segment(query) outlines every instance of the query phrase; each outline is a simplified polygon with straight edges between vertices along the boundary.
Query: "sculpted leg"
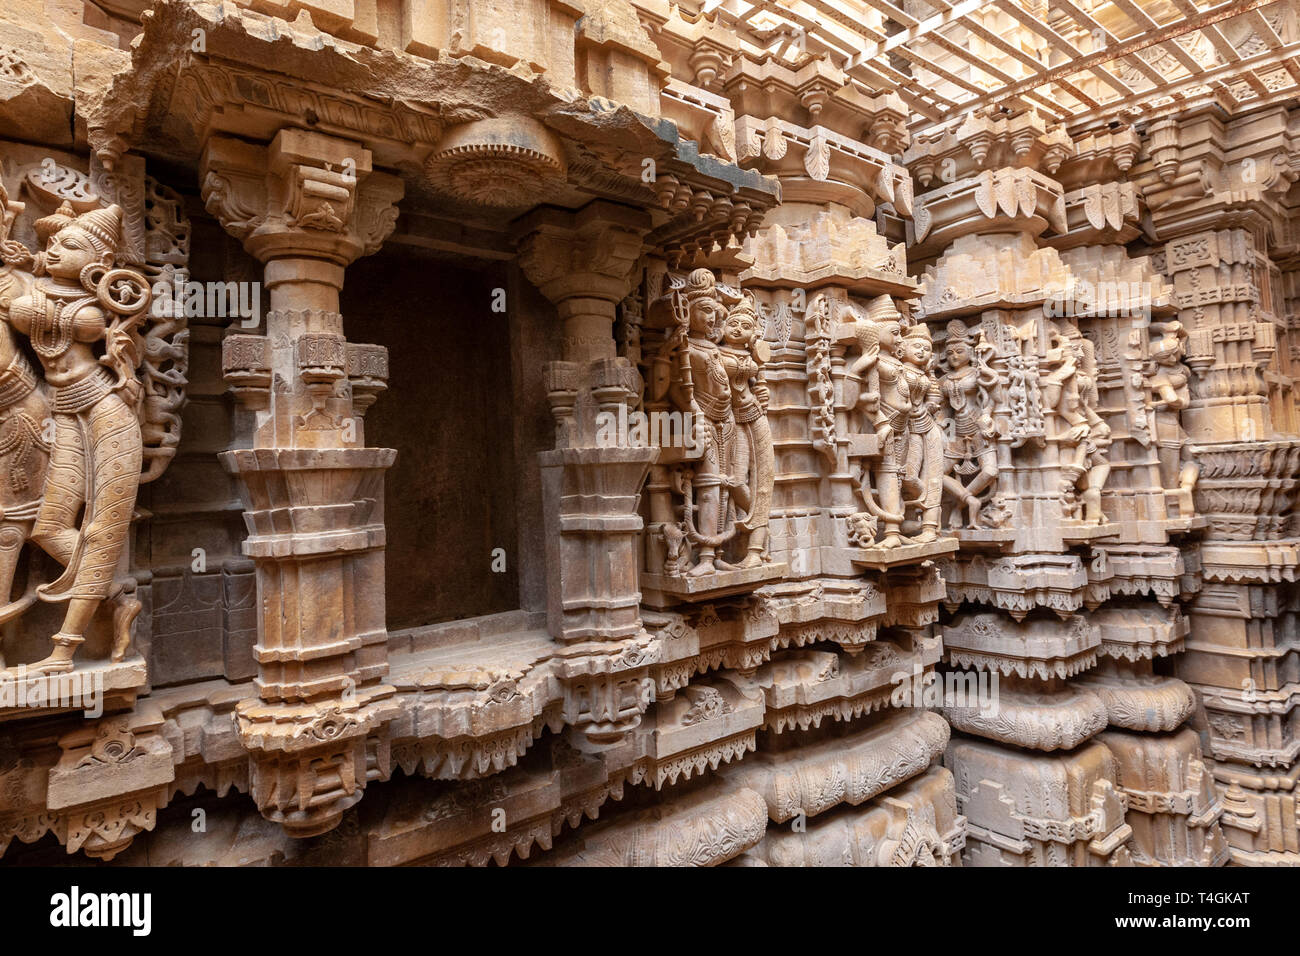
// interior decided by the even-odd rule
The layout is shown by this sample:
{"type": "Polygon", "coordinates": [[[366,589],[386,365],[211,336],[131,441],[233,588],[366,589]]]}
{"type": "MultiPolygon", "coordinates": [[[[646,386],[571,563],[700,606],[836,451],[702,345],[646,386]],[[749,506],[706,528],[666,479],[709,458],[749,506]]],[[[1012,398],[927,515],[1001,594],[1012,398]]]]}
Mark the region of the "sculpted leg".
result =
{"type": "Polygon", "coordinates": [[[76,520],[85,502],[86,472],[85,450],[79,423],[71,416],[55,415],[55,438],[44,493],[32,533],[32,540],[65,568],[71,560],[77,540],[76,520]]]}
{"type": "Polygon", "coordinates": [[[747,553],[741,562],[741,567],[757,567],[767,559],[768,528],[775,468],[774,454],[769,426],[766,417],[760,417],[750,424],[749,433],[751,441],[752,466],[749,470],[752,475],[749,514],[743,526],[749,533],[747,553]]]}
{"type": "MultiPolygon", "coordinates": [[[[55,648],[49,657],[32,667],[45,672],[70,671],[76,648],[80,645],[100,603],[114,593],[117,564],[125,547],[138,489],[142,455],[139,425],[133,411],[115,395],[107,396],[89,411],[83,434],[83,422],[71,416],[58,416],[55,443],[44,497],[33,532],[33,539],[66,567],[63,576],[38,590],[46,600],[69,600],[61,630],[51,638],[55,648]],[[79,530],[73,524],[84,505],[83,527],[79,530]],[[87,456],[85,432],[89,434],[90,452],[87,456]],[[87,501],[86,488],[94,490],[87,501]],[[93,478],[86,482],[88,468],[93,478]]],[[[131,624],[141,608],[138,601],[131,597],[118,600],[114,613],[113,659],[122,660],[129,642],[131,624]]]]}
{"type": "MultiPolygon", "coordinates": [[[[892,456],[886,454],[886,463],[879,469],[879,493],[881,510],[892,515],[902,514],[903,506],[900,472],[890,460],[892,456]]],[[[884,522],[885,535],[878,544],[882,547],[896,547],[902,544],[901,527],[899,522],[886,518],[884,522]]]]}
{"type": "Polygon", "coordinates": [[[4,522],[0,524],[0,595],[7,601],[11,594],[12,585],[23,543],[26,539],[24,523],[4,522]]]}
{"type": "Polygon", "coordinates": [[[943,483],[942,433],[936,426],[916,438],[922,449],[920,475],[922,486],[922,530],[913,540],[917,543],[927,543],[938,539],[943,483]]]}
{"type": "Polygon", "coordinates": [[[695,566],[688,572],[688,576],[702,576],[715,570],[714,560],[716,552],[714,542],[719,532],[719,506],[721,498],[721,479],[719,471],[719,449],[716,439],[708,443],[700,464],[699,472],[695,478],[695,514],[693,520],[700,541],[696,542],[698,550],[698,559],[695,566]]]}

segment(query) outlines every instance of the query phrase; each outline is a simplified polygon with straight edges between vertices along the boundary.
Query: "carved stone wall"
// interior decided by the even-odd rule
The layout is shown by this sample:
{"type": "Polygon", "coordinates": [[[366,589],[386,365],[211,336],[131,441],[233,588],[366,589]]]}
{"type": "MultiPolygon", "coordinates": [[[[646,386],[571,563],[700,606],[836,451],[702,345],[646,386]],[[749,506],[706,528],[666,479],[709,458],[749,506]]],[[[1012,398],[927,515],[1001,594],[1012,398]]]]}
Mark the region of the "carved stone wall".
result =
{"type": "Polygon", "coordinates": [[[1294,382],[1300,273],[1297,23],[1281,6],[1153,17],[1112,5],[991,4],[984,7],[786,2],[751,8],[657,1],[167,0],[47,5],[19,0],[0,13],[0,850],[6,861],[180,864],[919,866],[1208,866],[1300,863],[1299,410],[1294,382]]]}

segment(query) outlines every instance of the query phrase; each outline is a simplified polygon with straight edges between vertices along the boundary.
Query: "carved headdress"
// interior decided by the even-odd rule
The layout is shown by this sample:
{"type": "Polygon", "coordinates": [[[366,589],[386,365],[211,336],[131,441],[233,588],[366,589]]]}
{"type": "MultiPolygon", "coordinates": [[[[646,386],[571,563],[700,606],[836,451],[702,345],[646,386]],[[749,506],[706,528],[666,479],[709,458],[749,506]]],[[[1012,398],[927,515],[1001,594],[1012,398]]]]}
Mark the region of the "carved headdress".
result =
{"type": "Polygon", "coordinates": [[[753,320],[755,332],[753,338],[758,338],[762,336],[762,325],[757,305],[752,296],[745,294],[740,299],[728,312],[728,317],[739,315],[748,316],[753,320]]]}
{"type": "Polygon", "coordinates": [[[946,330],[946,345],[961,344],[972,346],[975,342],[975,338],[970,329],[960,319],[954,319],[948,323],[946,330]]]}
{"type": "Polygon", "coordinates": [[[47,244],[52,237],[69,226],[75,226],[88,237],[99,255],[111,261],[117,254],[122,238],[122,209],[116,204],[91,210],[78,216],[72,206],[66,200],[54,213],[36,221],[34,226],[42,245],[47,244]]]}
{"type": "Polygon", "coordinates": [[[894,324],[901,323],[901,315],[892,297],[887,294],[874,297],[868,304],[866,316],[868,320],[880,324],[894,324]]]}
{"type": "Polygon", "coordinates": [[[746,293],[741,295],[739,301],[729,309],[727,316],[729,321],[734,316],[749,316],[753,321],[753,331],[748,341],[747,346],[755,359],[762,365],[770,360],[771,350],[771,345],[764,340],[766,328],[766,323],[757,303],[751,294],[746,293]]]}
{"type": "MultiPolygon", "coordinates": [[[[684,304],[683,314],[679,318],[684,328],[689,328],[691,307],[697,302],[704,299],[713,299],[721,308],[724,299],[723,288],[709,269],[699,268],[692,271],[688,276],[683,294],[684,304]]],[[[717,340],[721,331],[722,323],[725,319],[725,313],[719,307],[707,334],[710,339],[717,340]]]]}
{"type": "Polygon", "coordinates": [[[903,338],[907,340],[922,340],[929,344],[932,343],[932,337],[928,325],[924,322],[917,322],[909,327],[903,334],[903,338]]]}
{"type": "Polygon", "coordinates": [[[84,231],[96,245],[99,252],[113,254],[117,253],[122,237],[122,210],[116,203],[107,207],[94,209],[75,218],[73,224],[84,231]]]}
{"type": "Polygon", "coordinates": [[[716,278],[710,270],[703,268],[699,268],[692,271],[688,276],[684,294],[688,304],[705,297],[717,297],[717,283],[716,278]]]}
{"type": "Polygon", "coordinates": [[[1160,339],[1151,345],[1151,356],[1157,363],[1170,364],[1181,359],[1184,353],[1185,341],[1189,336],[1187,331],[1180,321],[1172,321],[1164,325],[1163,333],[1160,339]]]}
{"type": "Polygon", "coordinates": [[[54,213],[36,220],[34,226],[38,239],[43,247],[53,235],[75,220],[76,216],[75,211],[69,202],[64,201],[54,213]]]}

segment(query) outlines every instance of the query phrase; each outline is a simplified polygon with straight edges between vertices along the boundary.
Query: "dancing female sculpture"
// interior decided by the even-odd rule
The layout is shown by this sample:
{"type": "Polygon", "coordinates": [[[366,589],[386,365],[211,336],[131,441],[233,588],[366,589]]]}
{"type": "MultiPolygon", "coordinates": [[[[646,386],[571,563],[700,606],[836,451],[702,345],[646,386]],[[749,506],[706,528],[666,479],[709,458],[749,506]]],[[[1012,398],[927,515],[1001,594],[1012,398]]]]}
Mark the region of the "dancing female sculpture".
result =
{"type": "Polygon", "coordinates": [[[763,341],[756,309],[751,299],[745,298],[728,312],[720,352],[731,382],[733,412],[738,432],[732,462],[732,493],[736,506],[746,510],[746,514],[736,518],[736,530],[746,534],[745,555],[740,561],[741,568],[758,567],[767,557],[768,524],[775,472],[774,451],[766,412],[769,394],[763,375],[767,349],[763,341]]]}
{"type": "Polygon", "coordinates": [[[928,329],[922,322],[903,329],[902,316],[888,295],[871,301],[866,316],[855,320],[855,333],[861,353],[850,365],[846,376],[856,415],[864,415],[875,429],[881,456],[874,476],[881,501],[877,505],[872,491],[870,469],[864,469],[857,485],[868,512],[849,517],[851,538],[863,543],[877,522],[883,524],[884,537],[878,542],[878,547],[896,547],[906,543],[930,543],[938,538],[943,476],[943,439],[934,415],[939,408],[940,394],[930,368],[933,355],[928,329]],[[908,508],[921,509],[921,532],[909,541],[901,533],[908,508]]]}
{"type": "Polygon", "coordinates": [[[1161,483],[1167,494],[1176,496],[1181,517],[1193,514],[1192,493],[1199,475],[1199,463],[1182,458],[1187,435],[1181,424],[1180,413],[1190,405],[1190,370],[1183,362],[1188,334],[1180,322],[1173,321],[1164,325],[1162,337],[1151,348],[1154,370],[1149,379],[1161,483]]]}
{"type": "Polygon", "coordinates": [[[122,213],[116,205],[75,216],[66,204],[35,225],[46,249],[37,258],[37,279],[29,293],[13,301],[8,318],[15,329],[27,335],[43,367],[53,406],[53,452],[31,538],[66,568],[57,580],[38,588],[41,600],[69,603],[61,629],[51,638],[55,648],[47,658],[28,668],[28,672],[67,672],[97,609],[104,600],[114,600],[113,658],[120,661],[129,642],[131,625],[141,607],[116,574],[126,546],[141,474],[142,436],[138,413],[143,388],[136,378],[140,341],[137,330],[150,304],[149,285],[136,272],[113,268],[121,239],[122,213]],[[97,357],[95,347],[104,342],[104,356],[97,357]]]}
{"type": "Polygon", "coordinates": [[[870,301],[866,315],[855,318],[854,327],[859,353],[847,370],[846,386],[852,397],[852,414],[865,420],[875,432],[880,450],[880,460],[875,477],[880,496],[879,505],[873,493],[871,469],[864,466],[857,480],[858,491],[868,511],[849,517],[850,537],[867,547],[874,537],[877,525],[883,523],[885,536],[878,544],[884,548],[902,545],[901,528],[904,517],[900,468],[903,454],[910,399],[901,381],[902,364],[894,352],[901,331],[901,315],[889,295],[882,295],[870,301]]]}
{"type": "MultiPolygon", "coordinates": [[[[995,431],[989,409],[991,392],[999,383],[998,375],[989,365],[986,357],[993,349],[984,342],[982,331],[974,338],[963,322],[954,319],[948,326],[944,355],[949,369],[940,381],[940,389],[950,413],[946,446],[944,487],[966,508],[966,523],[973,528],[978,527],[982,502],[980,496],[998,478],[997,449],[993,442],[995,431]],[[969,483],[962,483],[970,475],[969,483]]],[[[959,515],[954,515],[952,524],[960,524],[959,515]]]]}

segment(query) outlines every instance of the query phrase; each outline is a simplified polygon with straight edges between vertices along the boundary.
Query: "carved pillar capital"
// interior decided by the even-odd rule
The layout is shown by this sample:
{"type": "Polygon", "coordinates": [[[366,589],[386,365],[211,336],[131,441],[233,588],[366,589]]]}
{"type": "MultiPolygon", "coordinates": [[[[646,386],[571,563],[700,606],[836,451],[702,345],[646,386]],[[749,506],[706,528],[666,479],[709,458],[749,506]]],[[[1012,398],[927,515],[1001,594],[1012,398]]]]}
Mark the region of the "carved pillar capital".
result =
{"type": "Polygon", "coordinates": [[[598,200],[575,213],[549,208],[539,209],[524,218],[518,229],[519,261],[524,273],[555,306],[565,326],[564,360],[582,362],[613,357],[616,351],[612,331],[616,305],[627,295],[636,277],[635,269],[643,250],[643,239],[651,224],[647,213],[598,200]]]}
{"type": "Polygon", "coordinates": [[[640,257],[644,238],[652,223],[645,211],[597,200],[575,212],[548,207],[539,208],[522,219],[516,231],[520,252],[520,263],[526,275],[554,302],[578,293],[619,301],[626,295],[633,267],[640,257]]]}
{"type": "Polygon", "coordinates": [[[240,239],[251,254],[264,263],[277,258],[310,256],[345,266],[361,256],[377,251],[394,227],[404,187],[399,178],[372,170],[370,151],[354,142],[315,132],[285,128],[265,147],[226,136],[213,136],[206,145],[201,166],[201,186],[205,206],[231,234],[240,239]]]}

